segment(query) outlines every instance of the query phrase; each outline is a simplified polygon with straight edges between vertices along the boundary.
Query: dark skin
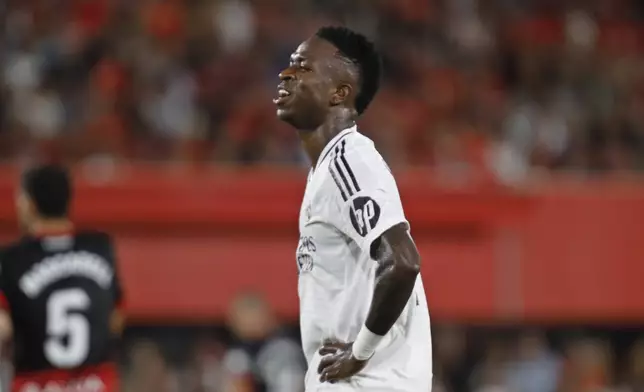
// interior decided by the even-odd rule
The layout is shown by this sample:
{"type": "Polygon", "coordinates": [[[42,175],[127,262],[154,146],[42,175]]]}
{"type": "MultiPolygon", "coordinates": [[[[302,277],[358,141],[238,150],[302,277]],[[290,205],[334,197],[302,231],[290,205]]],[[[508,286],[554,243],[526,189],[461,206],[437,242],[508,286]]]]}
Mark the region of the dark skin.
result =
{"type": "MultiPolygon", "coordinates": [[[[313,37],[300,45],[291,58],[289,67],[280,73],[279,97],[275,101],[278,117],[297,129],[306,152],[315,166],[324,147],[340,132],[354,125],[358,116],[354,101],[359,87],[359,71],[355,65],[341,56],[332,44],[317,37],[313,37]]],[[[371,257],[378,262],[377,279],[370,309],[365,324],[370,331],[381,336],[385,335],[397,320],[409,301],[420,269],[420,256],[405,224],[400,224],[390,228],[371,245],[371,257]]],[[[321,381],[332,383],[350,378],[363,370],[369,360],[357,360],[352,353],[353,342],[325,341],[318,352],[323,356],[318,369],[321,381]]]]}
{"type": "Polygon", "coordinates": [[[354,125],[358,115],[354,107],[348,103],[355,101],[359,76],[357,68],[337,55],[337,49],[327,41],[314,37],[301,44],[291,56],[289,67],[282,71],[279,76],[281,81],[278,90],[282,89],[288,92],[288,96],[274,100],[277,107],[277,114],[280,119],[290,124],[297,129],[304,148],[315,165],[320,154],[326,144],[341,131],[354,125]]]}

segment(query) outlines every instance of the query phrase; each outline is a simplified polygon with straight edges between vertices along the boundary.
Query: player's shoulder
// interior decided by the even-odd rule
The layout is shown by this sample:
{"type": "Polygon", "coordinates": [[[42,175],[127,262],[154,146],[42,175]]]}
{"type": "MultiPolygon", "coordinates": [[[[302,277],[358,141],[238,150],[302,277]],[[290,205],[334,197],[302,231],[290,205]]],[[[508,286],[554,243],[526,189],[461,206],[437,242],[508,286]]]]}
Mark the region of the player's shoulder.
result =
{"type": "Polygon", "coordinates": [[[393,177],[389,168],[384,159],[377,149],[373,141],[366,136],[358,132],[351,132],[339,141],[329,155],[327,167],[331,178],[336,186],[340,189],[344,199],[349,199],[353,196],[370,189],[385,189],[392,185],[393,177]]]}
{"type": "MultiPolygon", "coordinates": [[[[24,255],[42,251],[50,242],[60,244],[60,240],[59,236],[43,237],[38,237],[26,235],[18,239],[0,246],[0,263],[10,262],[14,260],[20,261],[24,259],[24,255]]],[[[110,250],[112,246],[112,239],[109,234],[101,231],[93,230],[76,231],[73,235],[73,242],[83,247],[100,250],[105,249],[110,250]]],[[[68,243],[68,240],[63,242],[68,243]]]]}
{"type": "Polygon", "coordinates": [[[19,276],[23,270],[35,263],[42,253],[39,243],[33,237],[25,236],[4,244],[0,248],[0,275],[12,277],[19,276]]]}
{"type": "Polygon", "coordinates": [[[80,231],[75,234],[75,238],[76,248],[83,249],[100,255],[109,259],[113,257],[114,252],[113,237],[109,234],[105,232],[94,230],[83,230],[85,231],[80,231]]]}
{"type": "Polygon", "coordinates": [[[85,242],[107,244],[112,244],[112,236],[108,233],[102,231],[96,230],[83,230],[75,233],[75,237],[77,241],[81,242],[85,242]]]}
{"type": "Polygon", "coordinates": [[[0,263],[5,263],[15,259],[20,259],[23,254],[32,250],[37,246],[37,242],[33,237],[25,236],[15,240],[7,243],[0,246],[0,263]]]}
{"type": "MultiPolygon", "coordinates": [[[[382,157],[372,139],[358,131],[347,134],[340,142],[344,148],[344,153],[351,158],[359,158],[364,161],[381,160],[382,157]]],[[[342,153],[342,148],[339,149],[342,153]]]]}

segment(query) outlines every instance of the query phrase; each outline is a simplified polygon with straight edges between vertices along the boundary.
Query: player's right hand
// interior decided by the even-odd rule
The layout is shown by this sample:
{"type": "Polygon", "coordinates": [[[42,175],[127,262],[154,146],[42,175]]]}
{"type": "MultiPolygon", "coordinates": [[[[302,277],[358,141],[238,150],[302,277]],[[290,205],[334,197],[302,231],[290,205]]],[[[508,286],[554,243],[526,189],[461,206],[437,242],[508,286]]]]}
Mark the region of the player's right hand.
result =
{"type": "Polygon", "coordinates": [[[347,379],[360,372],[366,365],[369,360],[359,360],[354,357],[352,351],[353,343],[345,343],[337,341],[331,341],[329,340],[324,342],[322,348],[320,348],[319,353],[322,357],[318,370],[321,382],[328,382],[332,383],[347,379]]]}

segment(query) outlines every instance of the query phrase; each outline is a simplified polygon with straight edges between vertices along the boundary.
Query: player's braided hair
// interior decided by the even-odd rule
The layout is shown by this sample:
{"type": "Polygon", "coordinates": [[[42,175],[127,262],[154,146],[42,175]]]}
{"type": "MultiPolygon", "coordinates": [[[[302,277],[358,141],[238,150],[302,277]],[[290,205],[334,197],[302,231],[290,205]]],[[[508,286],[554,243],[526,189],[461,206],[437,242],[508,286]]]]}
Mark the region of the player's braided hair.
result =
{"type": "Polygon", "coordinates": [[[381,58],[374,45],[363,35],[344,27],[337,27],[327,26],[319,29],[316,35],[320,38],[329,42],[337,48],[341,55],[350,61],[358,67],[360,74],[360,86],[355,102],[357,113],[362,114],[366,109],[373,99],[379,88],[381,73],[381,58]]]}

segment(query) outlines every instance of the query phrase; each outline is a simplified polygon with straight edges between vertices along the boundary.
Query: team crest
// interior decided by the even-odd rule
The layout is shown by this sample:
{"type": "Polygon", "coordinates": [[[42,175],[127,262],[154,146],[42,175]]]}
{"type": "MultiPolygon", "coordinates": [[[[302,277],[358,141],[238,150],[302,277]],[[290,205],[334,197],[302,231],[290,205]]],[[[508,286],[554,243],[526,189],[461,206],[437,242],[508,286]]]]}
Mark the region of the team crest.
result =
{"type": "Polygon", "coordinates": [[[314,263],[313,262],[313,257],[309,254],[298,254],[297,256],[298,272],[300,274],[310,272],[313,268],[314,263]]]}

